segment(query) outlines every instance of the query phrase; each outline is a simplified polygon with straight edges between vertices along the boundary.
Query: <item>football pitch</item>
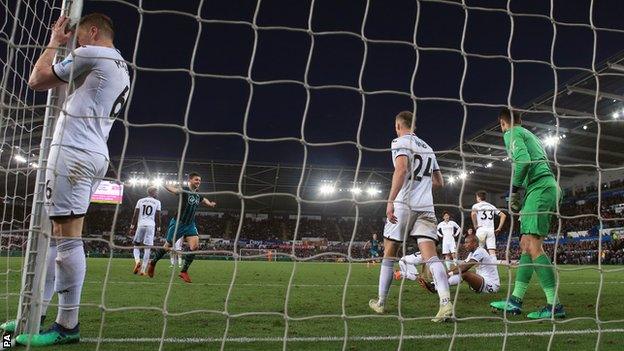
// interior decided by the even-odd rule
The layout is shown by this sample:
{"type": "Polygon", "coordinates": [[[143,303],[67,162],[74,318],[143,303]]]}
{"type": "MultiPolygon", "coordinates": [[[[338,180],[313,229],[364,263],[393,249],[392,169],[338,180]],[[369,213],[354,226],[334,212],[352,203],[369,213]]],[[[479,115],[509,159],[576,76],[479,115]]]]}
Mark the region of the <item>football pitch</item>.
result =
{"type": "MultiPolygon", "coordinates": [[[[164,333],[164,350],[219,350],[226,334],[225,350],[281,350],[286,332],[288,350],[341,350],[345,341],[347,350],[447,350],[452,345],[453,350],[501,350],[504,342],[507,350],[545,350],[551,340],[551,350],[594,350],[597,342],[600,350],[620,350],[624,342],[624,266],[603,266],[602,282],[597,266],[560,266],[560,296],[569,316],[554,326],[550,321],[529,322],[524,316],[509,316],[509,323],[503,323],[501,316],[490,312],[489,302],[507,296],[508,268],[499,268],[503,287],[499,293],[491,295],[477,295],[462,284],[455,305],[458,323],[434,324],[428,320],[437,312],[437,296],[423,290],[413,282],[404,281],[399,304],[400,281],[393,282],[386,315],[374,316],[368,307],[368,300],[376,297],[379,265],[333,263],[244,261],[237,264],[235,279],[231,286],[235,266],[233,261],[196,260],[189,271],[193,280],[193,284],[185,284],[177,277],[178,269],[170,269],[168,259],[160,261],[153,279],[131,274],[133,260],[99,258],[92,258],[87,260],[87,274],[80,313],[82,342],[78,344],[54,347],[54,350],[96,350],[98,335],[103,339],[99,350],[156,350],[164,333]]],[[[6,272],[9,264],[12,272],[0,275],[1,296],[0,311],[3,318],[15,318],[18,298],[21,262],[19,258],[1,258],[0,271],[6,272]]],[[[544,304],[544,298],[535,276],[525,299],[525,314],[544,304]]],[[[47,327],[57,312],[54,305],[50,307],[47,327]]]]}

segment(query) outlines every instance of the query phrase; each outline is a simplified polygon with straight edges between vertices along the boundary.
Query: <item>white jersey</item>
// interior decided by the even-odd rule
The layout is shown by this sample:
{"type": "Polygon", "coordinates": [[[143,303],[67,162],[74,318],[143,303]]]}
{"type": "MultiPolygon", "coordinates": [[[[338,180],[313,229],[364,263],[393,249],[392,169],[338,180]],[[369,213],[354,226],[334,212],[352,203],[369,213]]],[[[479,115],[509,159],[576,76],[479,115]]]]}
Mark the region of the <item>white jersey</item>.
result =
{"type": "Polygon", "coordinates": [[[157,211],[161,211],[161,203],[159,200],[152,197],[144,197],[146,198],[139,199],[134,209],[138,209],[139,213],[137,227],[146,226],[155,226],[155,216],[157,211]]]}
{"type": "Polygon", "coordinates": [[[403,184],[394,202],[395,207],[409,207],[412,211],[429,212],[434,212],[432,189],[432,173],[439,170],[439,168],[434,152],[428,144],[413,134],[408,134],[393,140],[391,145],[393,165],[396,165],[396,158],[401,155],[408,156],[408,172],[403,180],[403,184]]]}
{"type": "Polygon", "coordinates": [[[477,224],[479,228],[485,228],[494,229],[494,215],[499,216],[500,212],[496,207],[486,201],[482,201],[477,203],[472,206],[472,211],[475,211],[477,215],[477,224]]]}
{"type": "Polygon", "coordinates": [[[130,80],[127,66],[123,58],[117,49],[99,46],[83,46],[76,49],[62,61],[52,66],[53,73],[61,80],[65,82],[73,81],[72,90],[66,100],[55,127],[54,134],[51,145],[59,145],[72,147],[101,154],[108,158],[107,140],[115,118],[122,109],[129,94],[130,80]]]}
{"type": "Polygon", "coordinates": [[[460,232],[460,227],[456,222],[449,220],[448,222],[444,221],[440,222],[437,226],[438,236],[443,238],[443,241],[448,242],[454,242],[454,238],[458,236],[460,232]]]}
{"type": "Polygon", "coordinates": [[[469,254],[465,262],[475,261],[479,263],[475,269],[477,274],[481,276],[488,281],[493,282],[500,283],[497,266],[497,261],[495,257],[489,255],[489,254],[483,247],[479,247],[469,254]]]}

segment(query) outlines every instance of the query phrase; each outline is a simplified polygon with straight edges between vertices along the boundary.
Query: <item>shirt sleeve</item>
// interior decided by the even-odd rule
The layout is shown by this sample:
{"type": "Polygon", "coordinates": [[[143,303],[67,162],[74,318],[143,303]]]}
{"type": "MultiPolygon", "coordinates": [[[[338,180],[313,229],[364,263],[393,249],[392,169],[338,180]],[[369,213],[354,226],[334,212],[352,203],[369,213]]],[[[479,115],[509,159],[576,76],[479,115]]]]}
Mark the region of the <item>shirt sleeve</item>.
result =
{"type": "Polygon", "coordinates": [[[484,256],[484,250],[480,250],[478,248],[475,252],[471,253],[470,258],[471,256],[472,260],[479,262],[479,263],[482,262],[485,257],[484,256]]]}
{"type": "Polygon", "coordinates": [[[135,208],[136,209],[140,209],[141,204],[141,200],[140,200],[138,201],[137,202],[135,208]]]}
{"type": "Polygon", "coordinates": [[[432,172],[438,171],[440,170],[439,166],[437,162],[437,157],[436,159],[435,155],[432,155],[432,172]]]}
{"type": "Polygon", "coordinates": [[[157,201],[157,205],[156,209],[157,211],[161,211],[161,202],[159,201],[157,201]]]}
{"type": "Polygon", "coordinates": [[[392,152],[393,160],[402,155],[407,156],[409,156],[409,150],[410,150],[409,146],[405,143],[404,139],[399,138],[392,140],[391,148],[392,152]]]}
{"type": "Polygon", "coordinates": [[[89,71],[94,67],[95,57],[94,53],[95,49],[87,47],[81,47],[76,49],[71,53],[62,61],[52,66],[52,70],[55,76],[60,80],[67,83],[73,78],[74,79],[89,71]]]}
{"type": "Polygon", "coordinates": [[[522,187],[525,182],[530,166],[531,159],[522,135],[519,128],[512,128],[509,132],[505,133],[504,138],[505,144],[508,151],[513,162],[513,173],[512,184],[513,186],[522,187]]]}

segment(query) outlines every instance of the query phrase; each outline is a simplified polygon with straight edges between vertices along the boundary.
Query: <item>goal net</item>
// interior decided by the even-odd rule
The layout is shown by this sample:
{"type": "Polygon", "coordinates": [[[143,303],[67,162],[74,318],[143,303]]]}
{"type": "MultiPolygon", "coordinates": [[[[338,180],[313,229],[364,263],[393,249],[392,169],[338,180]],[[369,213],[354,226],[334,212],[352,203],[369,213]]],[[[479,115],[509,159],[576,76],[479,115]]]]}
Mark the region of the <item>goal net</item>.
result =
{"type": "MultiPolygon", "coordinates": [[[[109,0],[88,2],[71,16],[103,11],[116,25],[115,43],[130,69],[131,84],[126,105],[117,118],[109,140],[110,166],[105,180],[125,186],[121,204],[91,204],[83,232],[88,266],[80,306],[81,349],[144,349],[173,350],[191,347],[226,350],[251,349],[344,350],[453,349],[514,350],[526,347],[527,340],[543,349],[617,349],[624,327],[624,314],[617,301],[624,276],[623,170],[624,100],[624,26],[611,14],[622,13],[621,4],[588,0],[572,4],[556,2],[422,0],[398,2],[270,1],[166,2],[109,0]],[[491,203],[508,214],[514,161],[508,157],[497,117],[503,107],[522,113],[523,126],[541,139],[562,193],[543,247],[554,266],[557,296],[569,311],[566,319],[543,318],[539,324],[524,317],[546,303],[535,273],[527,290],[523,314],[491,313],[490,301],[508,299],[513,291],[518,266],[500,263],[500,289],[496,294],[474,294],[465,281],[452,288],[453,319],[439,326],[429,321],[438,311],[438,299],[407,279],[392,281],[385,314],[374,314],[367,302],[377,296],[387,198],[393,179],[390,143],[395,136],[394,116],[405,109],[416,115],[416,134],[432,146],[446,185],[433,193],[437,219],[447,210],[459,226],[459,246],[473,225],[471,216],[476,190],[486,190],[491,203]],[[201,194],[218,205],[197,215],[200,246],[190,267],[191,285],[178,280],[179,267],[159,263],[154,279],[132,274],[132,251],[150,248],[154,254],[185,204],[162,186],[187,186],[192,171],[202,174],[201,194]],[[159,187],[164,219],[153,245],[134,243],[128,234],[136,203],[151,185],[159,187]],[[304,237],[322,238],[322,243],[305,243],[304,237]]],[[[2,3],[0,30],[1,89],[0,104],[2,221],[0,231],[1,316],[8,321],[18,316],[23,330],[37,331],[41,314],[50,230],[43,203],[47,150],[56,117],[63,103],[66,86],[38,94],[28,87],[28,76],[50,37],[50,25],[76,1],[33,0],[2,3]]],[[[498,260],[517,261],[520,256],[518,213],[511,215],[496,238],[498,260]]],[[[401,242],[400,256],[417,252],[415,240],[401,242]]],[[[468,255],[460,247],[452,263],[460,263],[468,255]]],[[[54,297],[48,315],[52,319],[58,305],[54,297]]],[[[187,245],[180,253],[183,259],[191,255],[187,245]]]]}

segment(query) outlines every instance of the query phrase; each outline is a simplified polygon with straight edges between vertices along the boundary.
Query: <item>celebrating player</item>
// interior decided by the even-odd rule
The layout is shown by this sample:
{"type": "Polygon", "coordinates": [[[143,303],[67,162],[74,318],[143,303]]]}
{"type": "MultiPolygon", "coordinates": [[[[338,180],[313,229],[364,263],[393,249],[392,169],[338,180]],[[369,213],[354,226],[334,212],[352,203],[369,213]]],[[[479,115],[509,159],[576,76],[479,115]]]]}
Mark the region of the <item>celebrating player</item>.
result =
{"type": "Polygon", "coordinates": [[[54,288],[58,293],[59,306],[56,321],[48,331],[34,335],[23,334],[16,337],[17,343],[43,346],[80,341],[78,320],[80,299],[86,270],[85,254],[81,237],[84,219],[93,193],[106,173],[109,159],[107,144],[108,135],[115,119],[122,109],[129,91],[130,79],[125,61],[113,44],[114,32],[111,19],[104,15],[95,13],[82,17],[75,33],[78,47],[60,63],[53,65],[56,48],[66,45],[72,35],[72,31],[66,31],[70,19],[61,16],[53,26],[49,43],[33,67],[28,84],[33,90],[42,91],[69,83],[72,87],[57,120],[49,153],[45,179],[46,183],[45,206],[53,225],[53,235],[56,239],[56,248],[50,247],[49,255],[56,253],[55,279],[54,288]]]}
{"type": "Polygon", "coordinates": [[[438,237],[442,238],[442,253],[445,257],[445,265],[448,270],[451,266],[452,262],[455,258],[456,248],[456,243],[455,241],[459,234],[461,229],[457,223],[451,220],[449,212],[445,211],[443,213],[443,221],[438,224],[437,229],[438,233],[438,237]]]}
{"type": "Polygon", "coordinates": [[[160,233],[161,223],[161,202],[156,198],[157,194],[157,187],[148,187],[148,197],[141,198],[137,201],[130,228],[130,232],[135,232],[133,240],[134,247],[133,252],[135,263],[133,273],[136,274],[141,270],[141,275],[145,275],[149,259],[150,252],[150,248],[144,248],[143,257],[143,261],[141,264],[140,245],[151,246],[153,245],[155,231],[160,233]]]}
{"type": "Polygon", "coordinates": [[[393,266],[406,233],[417,240],[419,250],[436,283],[440,301],[440,310],[432,321],[441,322],[452,317],[453,312],[448,283],[448,279],[444,265],[437,256],[436,245],[438,238],[436,232],[436,220],[433,203],[432,187],[441,187],[444,183],[433,151],[429,145],[415,135],[412,125],[413,113],[404,110],[395,117],[395,129],[398,137],[391,142],[393,163],[395,168],[386,211],[387,219],[384,231],[384,252],[380,272],[378,298],[369,300],[369,307],[380,314],[385,312],[385,305],[393,275],[393,266]]]}
{"type": "MultiPolygon", "coordinates": [[[[190,252],[197,251],[199,244],[199,240],[198,233],[195,221],[195,213],[197,208],[200,204],[209,207],[213,207],[217,204],[196,193],[201,183],[201,176],[197,173],[193,172],[188,175],[189,187],[180,188],[168,185],[164,186],[166,190],[173,194],[181,196],[181,205],[180,212],[172,217],[169,223],[166,241],[163,248],[156,250],[154,257],[149,263],[147,272],[149,277],[154,277],[155,267],[157,263],[173,245],[174,242],[180,237],[184,237],[190,252]]],[[[179,276],[183,280],[188,283],[192,283],[188,272],[189,268],[194,259],[194,254],[190,253],[184,256],[184,265],[179,276]]]]}
{"type": "Polygon", "coordinates": [[[496,258],[496,242],[495,235],[501,231],[506,219],[506,214],[502,212],[485,200],[487,197],[487,192],[482,190],[476,192],[476,202],[472,207],[471,217],[474,228],[476,228],[476,235],[478,239],[480,247],[486,247],[490,255],[496,258]],[[500,218],[498,227],[494,230],[494,216],[499,216],[500,218]]]}
{"type": "Polygon", "coordinates": [[[565,312],[556,295],[556,279],[553,267],[543,248],[543,240],[549,233],[552,215],[557,209],[557,205],[560,195],[560,190],[556,180],[549,166],[546,153],[539,139],[532,133],[521,126],[521,116],[503,108],[498,118],[504,137],[505,146],[513,162],[512,187],[509,197],[509,206],[512,211],[516,212],[520,210],[520,245],[522,252],[519,262],[519,267],[516,274],[513,293],[508,300],[496,301],[490,304],[493,308],[515,314],[521,313],[523,299],[534,271],[537,275],[541,286],[546,296],[547,305],[538,311],[529,313],[527,317],[531,319],[536,319],[557,317],[561,318],[565,317],[565,312]],[[524,203],[521,208],[519,190],[525,188],[524,203]]]}

